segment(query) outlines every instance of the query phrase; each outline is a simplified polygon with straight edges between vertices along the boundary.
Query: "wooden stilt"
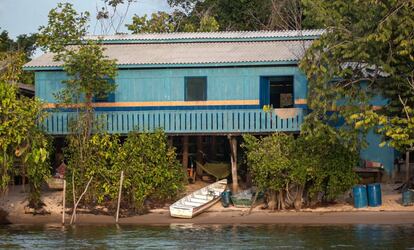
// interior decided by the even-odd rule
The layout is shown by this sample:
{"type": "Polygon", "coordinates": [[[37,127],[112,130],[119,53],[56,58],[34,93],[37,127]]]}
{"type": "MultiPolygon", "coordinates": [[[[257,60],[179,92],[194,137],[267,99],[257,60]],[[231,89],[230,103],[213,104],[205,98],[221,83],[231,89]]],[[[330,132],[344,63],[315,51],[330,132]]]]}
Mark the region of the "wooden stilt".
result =
{"type": "Polygon", "coordinates": [[[202,152],[204,152],[203,147],[202,140],[203,140],[202,136],[197,136],[197,139],[196,144],[197,148],[196,161],[201,163],[204,164],[203,160],[203,156],[202,152]]]}
{"type": "Polygon", "coordinates": [[[236,193],[238,190],[238,184],[237,165],[237,138],[233,136],[229,136],[230,147],[231,153],[231,163],[232,181],[233,181],[232,185],[233,193],[236,193]]]}
{"type": "Polygon", "coordinates": [[[217,145],[216,136],[213,136],[211,142],[210,152],[210,156],[212,160],[216,160],[217,158],[217,145]]]}
{"type": "Polygon", "coordinates": [[[183,168],[186,173],[187,173],[188,164],[189,148],[189,140],[188,136],[183,136],[183,142],[182,140],[183,145],[183,149],[182,156],[183,157],[182,162],[183,168]]]}

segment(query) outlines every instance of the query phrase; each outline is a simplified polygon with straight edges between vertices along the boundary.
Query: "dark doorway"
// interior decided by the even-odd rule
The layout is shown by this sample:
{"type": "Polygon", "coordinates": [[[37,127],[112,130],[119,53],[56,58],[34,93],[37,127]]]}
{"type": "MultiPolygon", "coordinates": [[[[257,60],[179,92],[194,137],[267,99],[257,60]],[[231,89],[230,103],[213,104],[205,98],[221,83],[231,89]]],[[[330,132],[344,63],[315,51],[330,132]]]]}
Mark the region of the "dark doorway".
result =
{"type": "Polygon", "coordinates": [[[270,105],[274,108],[291,108],[294,106],[293,85],[293,76],[279,76],[277,77],[262,77],[261,84],[261,106],[266,105],[270,105]]]}

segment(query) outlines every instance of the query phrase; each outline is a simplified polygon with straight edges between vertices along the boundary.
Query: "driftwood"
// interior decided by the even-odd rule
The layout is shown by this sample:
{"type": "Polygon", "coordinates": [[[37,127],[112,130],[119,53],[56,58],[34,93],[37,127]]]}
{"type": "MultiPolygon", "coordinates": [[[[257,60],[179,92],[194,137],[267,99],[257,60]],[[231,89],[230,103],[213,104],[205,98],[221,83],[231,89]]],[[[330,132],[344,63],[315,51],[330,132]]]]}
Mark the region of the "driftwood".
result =
{"type": "Polygon", "coordinates": [[[93,178],[94,177],[91,177],[88,182],[83,192],[80,196],[78,200],[75,204],[73,210],[72,216],[70,222],[71,225],[75,222],[76,218],[76,210],[79,203],[82,199],[83,197],[86,193],[91,182],[93,178]]]}

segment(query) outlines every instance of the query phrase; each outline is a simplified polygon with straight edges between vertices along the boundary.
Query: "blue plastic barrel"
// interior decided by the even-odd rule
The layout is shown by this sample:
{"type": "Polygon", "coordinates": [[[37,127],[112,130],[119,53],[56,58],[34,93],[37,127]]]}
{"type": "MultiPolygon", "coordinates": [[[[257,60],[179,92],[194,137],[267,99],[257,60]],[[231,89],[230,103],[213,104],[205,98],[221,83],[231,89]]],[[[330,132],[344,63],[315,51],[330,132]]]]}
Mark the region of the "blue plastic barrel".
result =
{"type": "Polygon", "coordinates": [[[353,187],[353,191],[354,205],[355,208],[362,208],[367,207],[367,193],[366,186],[364,185],[357,185],[353,187]]]}
{"type": "Polygon", "coordinates": [[[411,190],[409,189],[405,191],[402,194],[402,202],[404,206],[409,206],[413,205],[414,201],[414,190],[411,190]]]}
{"type": "Polygon", "coordinates": [[[382,201],[381,186],[379,183],[375,183],[373,184],[369,184],[367,185],[368,197],[368,205],[372,207],[382,206],[382,201]]]}

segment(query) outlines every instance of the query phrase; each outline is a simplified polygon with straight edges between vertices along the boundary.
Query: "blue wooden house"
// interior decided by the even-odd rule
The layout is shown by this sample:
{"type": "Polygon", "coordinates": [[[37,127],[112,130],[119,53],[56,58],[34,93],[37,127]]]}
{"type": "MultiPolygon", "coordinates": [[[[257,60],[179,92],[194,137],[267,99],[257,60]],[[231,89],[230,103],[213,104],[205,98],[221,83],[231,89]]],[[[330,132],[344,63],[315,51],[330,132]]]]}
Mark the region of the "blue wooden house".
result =
{"type": "MultiPolygon", "coordinates": [[[[244,133],[267,134],[279,131],[298,133],[307,111],[307,78],[298,68],[299,61],[310,44],[322,34],[323,30],[304,30],[302,31],[262,31],[240,32],[185,33],[125,35],[106,36],[102,37],[107,57],[117,60],[119,71],[116,79],[117,89],[107,99],[97,101],[93,104],[97,115],[104,117],[106,130],[112,133],[125,134],[134,129],[150,131],[162,127],[183,153],[183,163],[187,164],[186,157],[188,153],[198,153],[204,144],[213,146],[213,154],[220,154],[220,144],[216,150],[214,146],[220,138],[237,137],[244,133]],[[270,105],[275,109],[271,112],[263,112],[263,105],[270,105]],[[191,141],[194,141],[195,149],[191,149],[191,141]]],[[[53,62],[51,54],[44,54],[25,65],[25,69],[35,71],[36,96],[43,100],[48,108],[54,109],[56,101],[53,94],[63,87],[62,82],[66,77],[59,62],[53,62]]],[[[378,147],[379,137],[373,134],[369,136],[370,142],[369,148],[360,153],[363,158],[383,162],[388,171],[392,170],[394,154],[392,149],[378,147]]],[[[69,110],[52,112],[46,122],[46,131],[55,136],[61,136],[68,133],[68,122],[73,113],[69,110]]]]}

